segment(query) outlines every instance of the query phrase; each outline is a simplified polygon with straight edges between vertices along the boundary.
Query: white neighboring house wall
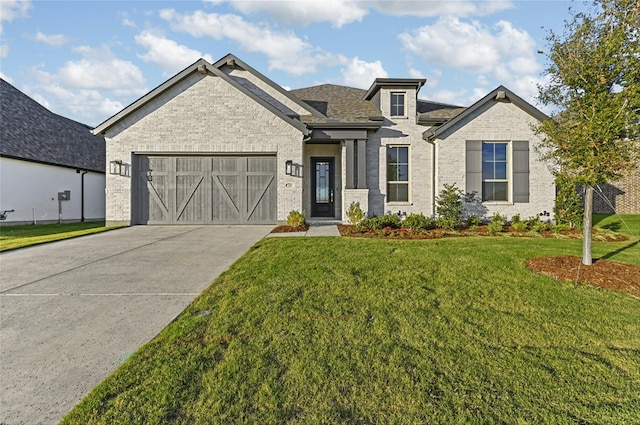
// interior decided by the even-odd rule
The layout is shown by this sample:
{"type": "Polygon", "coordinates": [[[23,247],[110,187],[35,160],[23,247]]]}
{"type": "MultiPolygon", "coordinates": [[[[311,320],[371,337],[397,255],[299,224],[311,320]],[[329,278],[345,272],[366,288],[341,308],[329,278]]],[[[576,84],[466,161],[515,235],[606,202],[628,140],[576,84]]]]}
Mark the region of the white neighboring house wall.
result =
{"type": "MultiPolygon", "coordinates": [[[[81,173],[77,173],[75,169],[2,157],[0,161],[0,212],[6,210],[15,210],[8,214],[5,221],[0,223],[12,224],[33,223],[35,218],[36,223],[57,222],[59,219],[58,192],[70,191],[70,200],[62,202],[62,217],[63,222],[72,221],[80,221],[82,217],[81,173]]],[[[105,220],[105,174],[89,171],[84,176],[84,215],[85,221],[105,220]]]]}

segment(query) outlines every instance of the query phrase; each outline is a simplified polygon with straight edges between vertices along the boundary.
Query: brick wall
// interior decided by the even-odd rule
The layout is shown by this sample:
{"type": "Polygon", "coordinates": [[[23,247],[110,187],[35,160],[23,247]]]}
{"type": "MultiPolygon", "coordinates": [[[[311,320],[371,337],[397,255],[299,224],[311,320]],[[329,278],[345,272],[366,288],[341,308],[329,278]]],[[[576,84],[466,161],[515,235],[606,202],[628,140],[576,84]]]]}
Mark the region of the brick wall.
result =
{"type": "MultiPolygon", "coordinates": [[[[106,134],[106,152],[108,161],[119,159],[130,165],[133,161],[134,153],[150,154],[155,153],[173,154],[188,153],[208,154],[223,153],[271,153],[277,155],[278,220],[285,220],[289,210],[302,210],[302,180],[294,176],[286,176],[284,168],[286,160],[292,160],[296,163],[303,163],[302,135],[300,131],[291,126],[220,78],[195,73],[177,84],[120,122],[106,134]]],[[[137,171],[133,169],[130,177],[107,175],[106,206],[106,221],[110,223],[131,224],[132,179],[137,178],[137,171]]]]}
{"type": "Polygon", "coordinates": [[[517,106],[509,102],[491,101],[481,107],[468,117],[446,132],[436,142],[436,196],[443,188],[445,183],[450,184],[456,182],[458,187],[465,191],[466,175],[465,153],[467,140],[508,141],[529,141],[529,163],[530,203],[499,202],[482,204],[479,210],[475,204],[467,205],[468,211],[475,207],[475,213],[480,212],[489,217],[495,212],[511,217],[518,212],[524,218],[536,215],[544,211],[553,212],[555,189],[553,176],[545,163],[540,161],[534,147],[539,140],[530,128],[537,121],[517,106]]]}
{"type": "Polygon", "coordinates": [[[608,184],[601,185],[594,190],[594,198],[593,213],[640,214],[640,166],[630,174],[619,181],[608,184]]]}

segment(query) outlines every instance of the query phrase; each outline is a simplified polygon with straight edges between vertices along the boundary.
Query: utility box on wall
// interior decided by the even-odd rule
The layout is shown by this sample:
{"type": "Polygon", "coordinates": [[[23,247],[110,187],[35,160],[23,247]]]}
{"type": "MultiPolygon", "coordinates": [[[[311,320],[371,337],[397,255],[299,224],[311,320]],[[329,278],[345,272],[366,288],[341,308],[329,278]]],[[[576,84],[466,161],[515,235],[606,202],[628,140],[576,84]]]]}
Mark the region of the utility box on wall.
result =
{"type": "Polygon", "coordinates": [[[70,190],[66,190],[62,192],[58,192],[58,200],[61,201],[69,201],[70,199],[70,190]]]}

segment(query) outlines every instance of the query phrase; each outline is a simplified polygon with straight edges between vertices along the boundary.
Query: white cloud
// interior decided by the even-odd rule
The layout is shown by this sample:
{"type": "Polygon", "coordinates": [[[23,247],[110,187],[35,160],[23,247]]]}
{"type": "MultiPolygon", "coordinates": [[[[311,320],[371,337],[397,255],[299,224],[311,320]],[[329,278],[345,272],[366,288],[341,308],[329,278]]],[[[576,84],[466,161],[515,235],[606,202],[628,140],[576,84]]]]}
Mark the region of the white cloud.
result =
{"type": "Polygon", "coordinates": [[[49,35],[43,33],[38,31],[34,38],[36,41],[43,42],[46,44],[56,47],[60,46],[72,41],[72,39],[61,34],[49,35]]]}
{"type": "MultiPolygon", "coordinates": [[[[447,15],[464,17],[469,16],[484,16],[514,7],[512,1],[492,0],[475,1],[471,0],[445,1],[411,0],[325,0],[321,1],[313,0],[301,0],[293,1],[271,0],[254,1],[238,0],[226,0],[232,7],[244,14],[266,13],[271,20],[282,23],[303,26],[320,22],[329,22],[336,28],[354,22],[360,22],[372,9],[382,14],[396,17],[401,16],[432,17],[447,15]]],[[[217,6],[225,1],[219,0],[208,0],[217,6]]]]}
{"type": "Polygon", "coordinates": [[[345,63],[346,59],[340,55],[336,55],[322,51],[296,36],[292,31],[280,32],[274,30],[265,24],[256,24],[246,21],[241,16],[230,14],[223,15],[199,11],[183,15],[172,9],[165,9],[160,12],[161,17],[170,22],[173,30],[187,33],[195,37],[209,36],[217,40],[228,39],[234,41],[245,51],[262,53],[268,56],[269,70],[278,69],[294,75],[316,72],[318,65],[332,66],[345,63]]]}
{"type": "Polygon", "coordinates": [[[341,70],[342,78],[342,83],[348,86],[360,88],[368,89],[376,78],[387,78],[388,74],[384,69],[380,61],[368,62],[361,60],[357,57],[355,57],[341,70]]]}
{"type": "MultiPolygon", "coordinates": [[[[496,85],[503,84],[527,99],[531,98],[530,94],[535,91],[535,84],[531,83],[542,68],[535,55],[537,50],[535,41],[526,31],[515,28],[510,22],[500,21],[490,27],[477,21],[464,21],[454,17],[442,17],[435,24],[422,27],[414,31],[402,33],[399,37],[404,49],[422,58],[426,63],[446,68],[445,73],[463,72],[469,74],[480,86],[487,86],[493,81],[496,85]]],[[[442,102],[450,99],[467,100],[467,94],[456,91],[443,91],[439,93],[442,102]]],[[[482,90],[488,91],[484,89],[473,90],[478,93],[482,90]]]]}
{"type": "Polygon", "coordinates": [[[210,62],[213,62],[211,55],[202,53],[196,50],[191,49],[172,40],[168,39],[161,34],[150,31],[144,31],[135,37],[135,42],[147,49],[147,53],[138,56],[146,62],[151,62],[156,64],[165,70],[165,74],[171,75],[179,71],[199,59],[203,58],[210,62]]]}
{"type": "Polygon", "coordinates": [[[414,68],[410,68],[408,72],[410,77],[419,79],[426,78],[424,74],[419,70],[414,68]]]}
{"type": "Polygon", "coordinates": [[[126,17],[124,17],[121,22],[122,25],[125,26],[133,28],[136,28],[137,26],[135,23],[126,17]]]}
{"type": "Polygon", "coordinates": [[[23,18],[28,17],[28,11],[32,6],[31,1],[25,0],[26,1],[8,0],[0,0],[0,32],[2,32],[2,22],[8,22],[10,23],[14,20],[23,18]]]}
{"type": "Polygon", "coordinates": [[[5,58],[8,56],[9,50],[9,45],[5,44],[0,44],[0,58],[4,59],[5,58]]]}
{"type": "Polygon", "coordinates": [[[340,0],[325,0],[321,1],[311,0],[284,1],[278,0],[254,1],[230,0],[229,3],[237,10],[244,14],[250,14],[260,12],[266,12],[272,20],[288,24],[301,25],[307,25],[316,22],[331,22],[334,27],[339,27],[352,22],[360,21],[368,12],[365,2],[348,1],[340,0]]]}
{"type": "Polygon", "coordinates": [[[132,63],[115,57],[108,47],[93,48],[86,46],[81,46],[72,50],[81,55],[82,59],[75,61],[67,61],[57,74],[63,86],[81,89],[92,89],[107,90],[124,89],[139,93],[141,89],[144,90],[145,80],[139,68],[132,63]]]}

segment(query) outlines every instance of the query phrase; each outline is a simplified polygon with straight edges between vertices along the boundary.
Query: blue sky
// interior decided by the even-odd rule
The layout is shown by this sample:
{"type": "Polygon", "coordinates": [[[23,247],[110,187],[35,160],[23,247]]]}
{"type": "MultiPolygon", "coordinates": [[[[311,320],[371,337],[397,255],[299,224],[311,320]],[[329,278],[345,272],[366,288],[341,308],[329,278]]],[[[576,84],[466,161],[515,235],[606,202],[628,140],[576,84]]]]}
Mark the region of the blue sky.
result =
{"type": "Polygon", "coordinates": [[[293,89],[328,83],[368,88],[376,77],[427,78],[427,83],[420,93],[420,98],[459,105],[468,106],[502,83],[535,105],[536,83],[542,83],[546,57],[538,50],[545,50],[547,30],[562,32],[563,20],[570,17],[569,8],[585,9],[584,3],[565,1],[523,1],[411,0],[407,1],[345,0],[250,1],[228,0],[184,1],[26,1],[0,0],[0,76],[54,112],[94,127],[202,56],[212,62],[229,53],[234,54],[282,86],[293,89]]]}

